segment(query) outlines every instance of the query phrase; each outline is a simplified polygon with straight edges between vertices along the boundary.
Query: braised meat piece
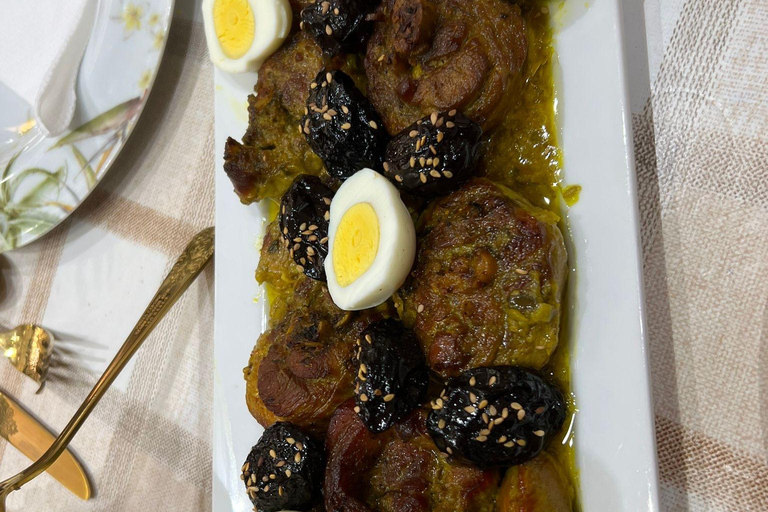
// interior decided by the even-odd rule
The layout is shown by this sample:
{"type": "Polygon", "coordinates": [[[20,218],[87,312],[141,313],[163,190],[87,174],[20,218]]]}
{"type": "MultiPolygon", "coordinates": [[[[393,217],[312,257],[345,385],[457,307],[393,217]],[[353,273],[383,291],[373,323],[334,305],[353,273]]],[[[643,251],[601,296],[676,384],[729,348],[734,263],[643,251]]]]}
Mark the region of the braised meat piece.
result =
{"type": "Polygon", "coordinates": [[[470,368],[495,365],[515,365],[539,369],[548,361],[558,342],[561,299],[566,277],[566,251],[555,213],[536,208],[510,190],[483,179],[474,179],[455,192],[437,200],[424,212],[417,228],[418,244],[416,263],[410,277],[399,292],[402,302],[402,319],[406,325],[413,328],[422,345],[430,367],[443,376],[453,377],[470,368]]]}
{"type": "Polygon", "coordinates": [[[570,484],[568,476],[553,457],[547,453],[543,453],[534,459],[522,465],[511,468],[507,471],[500,488],[497,500],[498,512],[573,512],[574,492],[570,484]]]}
{"type": "Polygon", "coordinates": [[[493,512],[499,477],[498,471],[451,464],[442,456],[426,433],[424,411],[415,411],[403,422],[382,434],[372,435],[353,410],[351,401],[339,407],[332,418],[326,442],[328,458],[325,477],[324,494],[326,510],[340,512],[493,512]]]}
{"type": "Polygon", "coordinates": [[[374,15],[377,21],[367,48],[365,66],[369,84],[369,96],[391,134],[397,133],[413,122],[435,111],[458,109],[481,125],[484,131],[492,129],[506,114],[518,84],[519,75],[527,53],[527,39],[519,7],[506,0],[385,0],[374,15]]]}
{"type": "Polygon", "coordinates": [[[266,427],[278,420],[288,421],[313,434],[323,434],[331,415],[338,405],[353,396],[353,382],[357,366],[355,359],[355,342],[370,323],[380,317],[372,310],[352,313],[341,310],[334,305],[325,286],[304,276],[298,282],[291,308],[282,319],[260,337],[251,355],[248,366],[243,370],[246,381],[246,401],[253,416],[266,427]]]}
{"type": "MultiPolygon", "coordinates": [[[[280,197],[298,174],[320,175],[323,170],[323,163],[308,145],[299,125],[303,114],[310,82],[324,65],[321,49],[307,33],[297,31],[260,68],[254,95],[248,97],[249,124],[241,143],[229,137],[225,145],[225,159],[224,168],[242,202],[247,204],[269,197],[280,197]]],[[[326,64],[329,69],[342,68],[355,79],[360,79],[361,73],[352,66],[353,59],[347,60],[336,59],[326,64]]]]}

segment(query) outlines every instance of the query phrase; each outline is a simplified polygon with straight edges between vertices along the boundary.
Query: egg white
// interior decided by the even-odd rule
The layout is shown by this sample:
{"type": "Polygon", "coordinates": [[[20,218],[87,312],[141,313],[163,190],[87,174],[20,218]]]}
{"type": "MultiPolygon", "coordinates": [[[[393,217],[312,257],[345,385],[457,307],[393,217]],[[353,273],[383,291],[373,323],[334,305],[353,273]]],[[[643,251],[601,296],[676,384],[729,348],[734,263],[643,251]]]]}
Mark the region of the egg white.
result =
{"type": "Polygon", "coordinates": [[[329,251],[324,264],[326,272],[328,289],[334,302],[343,310],[352,311],[374,307],[384,302],[402,285],[411,269],[416,254],[416,236],[413,221],[397,190],[385,177],[370,169],[363,169],[345,181],[333,197],[330,208],[329,237],[329,251]],[[338,283],[333,263],[334,243],[340,221],[349,208],[359,203],[369,203],[373,208],[379,221],[379,242],[377,254],[369,268],[358,278],[344,288],[338,283]]]}
{"type": "Polygon", "coordinates": [[[205,32],[210,57],[212,62],[223,71],[230,73],[240,73],[257,70],[263,61],[278,49],[290,31],[292,20],[292,11],[288,0],[248,0],[254,17],[254,37],[249,48],[244,55],[236,59],[227,57],[220,45],[214,22],[214,0],[203,0],[202,7],[205,32]]]}

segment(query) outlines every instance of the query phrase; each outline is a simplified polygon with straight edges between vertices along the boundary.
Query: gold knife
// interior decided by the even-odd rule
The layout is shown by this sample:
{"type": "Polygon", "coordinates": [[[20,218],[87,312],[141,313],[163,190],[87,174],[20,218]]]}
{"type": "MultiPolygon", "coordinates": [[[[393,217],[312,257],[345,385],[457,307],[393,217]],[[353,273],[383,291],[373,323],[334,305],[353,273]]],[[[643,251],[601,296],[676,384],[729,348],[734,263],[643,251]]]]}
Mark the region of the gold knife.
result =
{"type": "MultiPolygon", "coordinates": [[[[0,391],[0,434],[27,457],[34,461],[41,457],[54,441],[55,436],[50,432],[10,397],[0,391]]],[[[69,450],[65,450],[61,455],[47,470],[50,475],[74,494],[85,501],[91,497],[91,487],[88,477],[80,464],[69,450]]]]}

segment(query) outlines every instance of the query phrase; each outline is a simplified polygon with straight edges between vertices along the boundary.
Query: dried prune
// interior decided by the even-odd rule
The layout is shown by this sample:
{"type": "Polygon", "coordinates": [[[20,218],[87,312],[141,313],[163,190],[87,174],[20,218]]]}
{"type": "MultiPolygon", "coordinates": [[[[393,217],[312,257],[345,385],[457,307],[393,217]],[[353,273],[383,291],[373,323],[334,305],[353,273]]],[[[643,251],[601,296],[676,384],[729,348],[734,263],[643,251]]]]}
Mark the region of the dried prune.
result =
{"type": "Polygon", "coordinates": [[[483,467],[496,467],[517,465],[533,458],[543,449],[547,441],[558,433],[564,422],[566,414],[564,398],[561,392],[537,373],[522,368],[509,366],[496,366],[471,369],[450,382],[439,398],[432,402],[432,408],[427,421],[429,432],[439,449],[461,460],[483,467]]]}
{"type": "Polygon", "coordinates": [[[312,2],[301,10],[301,28],[310,33],[326,55],[332,56],[342,51],[352,51],[362,48],[362,44],[370,33],[371,29],[370,22],[366,21],[366,15],[373,10],[378,2],[372,2],[364,0],[324,0],[312,2]]]}
{"type": "Polygon", "coordinates": [[[395,136],[387,145],[383,167],[385,175],[402,190],[419,195],[437,195],[446,193],[457,188],[471,177],[478,159],[482,127],[456,110],[445,112],[436,112],[414,123],[395,136]]]}
{"type": "Polygon", "coordinates": [[[320,498],[325,462],[323,446],[290,423],[280,422],[266,429],[258,443],[252,448],[242,468],[242,478],[245,484],[247,494],[257,509],[262,512],[271,512],[287,509],[307,509],[320,498]]]}
{"type": "Polygon", "coordinates": [[[330,205],[334,192],[317,177],[308,175],[298,175],[282,199],[280,210],[280,230],[282,234],[284,246],[288,249],[295,262],[308,277],[318,280],[325,281],[324,261],[328,251],[328,233],[330,205]]]}
{"type": "Polygon", "coordinates": [[[313,151],[322,159],[329,173],[337,178],[345,179],[363,168],[380,169],[389,136],[383,126],[381,119],[369,101],[356,87],[353,80],[343,71],[323,69],[310,85],[305,114],[302,118],[300,127],[313,151]]]}
{"type": "Polygon", "coordinates": [[[390,318],[378,321],[372,324],[361,333],[357,350],[358,372],[355,381],[355,393],[356,411],[370,432],[377,433],[382,432],[404,417],[421,403],[426,392],[429,378],[424,356],[415,335],[396,320],[390,318]]]}

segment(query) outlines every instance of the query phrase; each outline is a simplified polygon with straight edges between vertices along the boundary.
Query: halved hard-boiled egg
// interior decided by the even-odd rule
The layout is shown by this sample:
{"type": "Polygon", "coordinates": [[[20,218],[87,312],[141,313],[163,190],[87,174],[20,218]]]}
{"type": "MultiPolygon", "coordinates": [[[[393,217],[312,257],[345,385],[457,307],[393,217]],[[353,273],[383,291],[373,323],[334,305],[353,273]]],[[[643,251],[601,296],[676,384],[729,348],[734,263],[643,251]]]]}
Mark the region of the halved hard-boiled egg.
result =
{"type": "Polygon", "coordinates": [[[416,248],[416,236],[412,219],[397,190],[385,177],[370,169],[363,169],[346,180],[333,197],[330,208],[329,237],[329,248],[325,263],[328,288],[333,300],[341,309],[352,311],[374,307],[386,301],[403,283],[413,264],[416,248]]]}
{"type": "Polygon", "coordinates": [[[288,0],[203,0],[202,7],[206,37],[210,58],[215,65],[226,72],[237,73],[256,70],[262,62],[280,46],[290,31],[292,19],[292,12],[288,0]]]}

